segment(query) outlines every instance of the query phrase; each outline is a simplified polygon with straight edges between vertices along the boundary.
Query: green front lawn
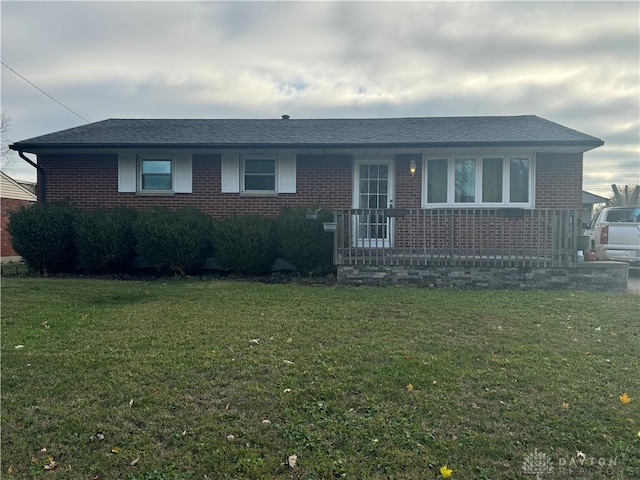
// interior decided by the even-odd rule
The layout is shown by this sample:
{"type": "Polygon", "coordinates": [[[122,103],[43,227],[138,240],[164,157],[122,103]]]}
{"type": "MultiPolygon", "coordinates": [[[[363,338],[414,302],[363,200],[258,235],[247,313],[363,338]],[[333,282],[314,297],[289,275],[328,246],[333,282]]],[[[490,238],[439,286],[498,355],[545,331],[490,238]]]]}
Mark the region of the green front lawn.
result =
{"type": "Polygon", "coordinates": [[[82,279],[3,278],[2,283],[2,478],[115,479],[142,480],[162,479],[379,478],[410,479],[440,478],[443,465],[453,470],[452,479],[531,479],[552,460],[554,472],[540,478],[640,478],[640,329],[637,295],[562,292],[468,291],[437,289],[275,285],[235,281],[194,280],[126,281],[82,279]],[[632,400],[625,404],[619,397],[626,393],[632,400]]]}

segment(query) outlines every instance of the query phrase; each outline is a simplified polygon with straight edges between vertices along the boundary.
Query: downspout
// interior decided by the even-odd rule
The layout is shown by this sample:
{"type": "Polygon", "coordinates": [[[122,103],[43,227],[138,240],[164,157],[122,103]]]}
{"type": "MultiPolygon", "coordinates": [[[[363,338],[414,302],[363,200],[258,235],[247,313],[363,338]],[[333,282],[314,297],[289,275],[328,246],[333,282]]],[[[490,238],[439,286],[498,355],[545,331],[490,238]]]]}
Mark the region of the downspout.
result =
{"type": "Polygon", "coordinates": [[[18,153],[20,157],[32,166],[38,171],[40,181],[40,190],[41,196],[40,201],[45,204],[46,200],[46,187],[45,172],[43,168],[30,159],[24,155],[23,151],[19,150],[18,153]]]}

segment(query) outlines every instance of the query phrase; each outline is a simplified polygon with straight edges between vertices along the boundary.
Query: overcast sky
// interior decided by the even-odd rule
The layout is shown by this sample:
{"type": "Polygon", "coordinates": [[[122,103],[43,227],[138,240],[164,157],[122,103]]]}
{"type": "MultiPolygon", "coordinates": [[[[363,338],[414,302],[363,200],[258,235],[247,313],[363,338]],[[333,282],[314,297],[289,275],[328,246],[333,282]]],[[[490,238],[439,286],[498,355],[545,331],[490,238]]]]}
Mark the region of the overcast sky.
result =
{"type": "MultiPolygon", "coordinates": [[[[640,184],[640,8],[638,2],[390,2],[26,2],[1,1],[2,62],[89,122],[112,118],[277,118],[286,113],[295,118],[334,118],[501,115],[534,114],[605,140],[605,146],[585,154],[584,185],[586,189],[605,188],[612,184],[640,184]]],[[[2,65],[1,107],[13,120],[8,140],[17,141],[84,124],[83,120],[42,93],[2,65]]],[[[34,180],[35,170],[20,159],[8,172],[16,178],[34,180]]]]}

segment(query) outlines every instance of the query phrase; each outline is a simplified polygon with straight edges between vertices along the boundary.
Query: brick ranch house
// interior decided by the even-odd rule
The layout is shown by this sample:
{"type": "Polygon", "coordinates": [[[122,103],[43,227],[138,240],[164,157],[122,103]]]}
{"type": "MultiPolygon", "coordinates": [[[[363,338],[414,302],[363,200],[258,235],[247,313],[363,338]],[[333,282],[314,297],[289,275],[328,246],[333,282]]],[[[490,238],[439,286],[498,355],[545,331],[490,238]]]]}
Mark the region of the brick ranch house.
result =
{"type": "Polygon", "coordinates": [[[38,169],[39,201],[67,201],[88,210],[124,205],[141,209],[162,206],[173,208],[194,206],[217,218],[233,213],[254,213],[275,216],[283,206],[317,206],[334,210],[334,259],[342,279],[361,274],[366,266],[376,270],[378,278],[387,277],[391,268],[394,283],[398,267],[417,265],[426,271],[440,266],[575,267],[575,235],[577,215],[582,206],[582,153],[603,145],[602,140],[536,116],[346,119],[291,119],[285,115],[280,119],[110,119],[14,143],[11,147],[38,169]],[[37,154],[37,162],[26,157],[24,153],[37,154]]]}
{"type": "Polygon", "coordinates": [[[11,240],[6,228],[8,220],[9,213],[13,210],[36,201],[36,195],[23,185],[10,177],[3,172],[0,172],[0,194],[1,200],[0,206],[1,210],[0,221],[0,259],[1,263],[9,263],[21,261],[21,257],[16,253],[11,244],[11,240]]]}

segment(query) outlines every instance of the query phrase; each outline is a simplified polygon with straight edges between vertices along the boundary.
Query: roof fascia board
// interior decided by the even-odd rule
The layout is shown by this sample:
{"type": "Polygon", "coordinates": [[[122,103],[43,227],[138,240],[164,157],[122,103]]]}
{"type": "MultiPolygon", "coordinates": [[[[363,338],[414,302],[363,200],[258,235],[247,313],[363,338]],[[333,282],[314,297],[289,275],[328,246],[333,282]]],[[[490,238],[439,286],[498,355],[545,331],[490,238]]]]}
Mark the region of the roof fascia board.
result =
{"type": "Polygon", "coordinates": [[[111,150],[134,149],[213,149],[239,150],[246,149],[361,149],[374,148],[378,149],[437,148],[500,147],[584,147],[586,151],[604,145],[604,140],[575,140],[573,141],[531,141],[457,142],[418,142],[396,143],[342,143],[334,144],[300,143],[278,144],[269,143],[261,144],[188,144],[183,143],[173,144],[142,143],[138,144],[108,144],[102,143],[80,144],[50,144],[18,143],[10,145],[11,150],[33,153],[38,153],[42,151],[69,150],[93,150],[98,149],[111,150]]]}

